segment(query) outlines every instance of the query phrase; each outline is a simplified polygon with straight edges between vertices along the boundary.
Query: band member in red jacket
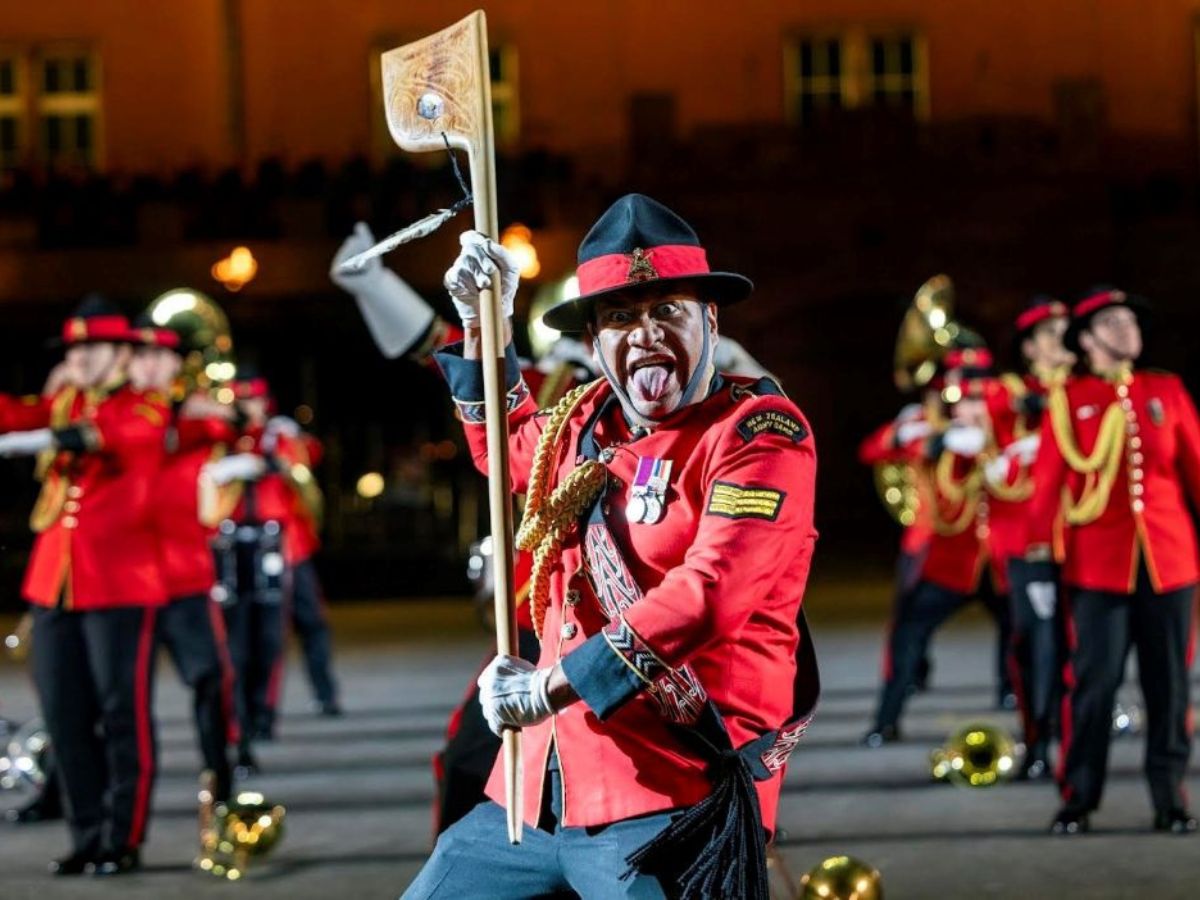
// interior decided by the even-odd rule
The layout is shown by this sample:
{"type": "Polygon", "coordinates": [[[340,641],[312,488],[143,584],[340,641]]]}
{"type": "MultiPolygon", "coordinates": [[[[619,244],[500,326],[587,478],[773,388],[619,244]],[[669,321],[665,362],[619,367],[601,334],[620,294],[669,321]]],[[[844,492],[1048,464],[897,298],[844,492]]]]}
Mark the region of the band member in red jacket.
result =
{"type": "Polygon", "coordinates": [[[1076,358],[1062,343],[1070,314],[1065,304],[1048,296],[1035,296],[1016,320],[1016,345],[1028,368],[1024,375],[1003,374],[988,399],[994,439],[1001,452],[987,464],[986,473],[992,497],[990,526],[993,555],[1009,577],[1013,627],[1011,657],[1014,683],[1018,692],[1026,753],[1018,776],[1026,780],[1050,777],[1048,755],[1055,722],[1055,706],[1061,694],[1062,642],[1056,591],[1035,588],[1031,593],[1024,557],[1033,486],[1030,470],[1038,448],[1047,392],[1064,383],[1076,358]]]}
{"type": "Polygon", "coordinates": [[[180,377],[183,361],[178,333],[146,321],[134,323],[140,340],[129,366],[130,382],[136,389],[156,392],[165,397],[174,393],[165,438],[165,458],[154,485],[154,522],[168,603],[158,612],[157,641],[166,648],[180,676],[193,692],[193,714],[204,768],[214,773],[214,800],[225,801],[231,794],[232,772],[226,745],[236,734],[232,719],[232,668],[229,661],[223,618],[212,594],[216,574],[211,547],[213,527],[201,520],[198,498],[200,470],[237,437],[231,408],[181,384],[180,377]]]}
{"type": "MultiPolygon", "coordinates": [[[[906,405],[895,419],[882,425],[861,442],[858,452],[859,461],[875,469],[877,486],[881,485],[880,472],[888,468],[902,472],[903,484],[891,484],[882,490],[899,491],[895,502],[884,501],[902,528],[899,554],[897,559],[891,621],[888,628],[881,670],[883,679],[889,677],[893,667],[891,635],[902,612],[917,585],[933,530],[930,509],[931,500],[930,487],[922,462],[925,443],[932,435],[935,427],[928,416],[929,402],[906,405]]],[[[932,667],[927,655],[918,660],[914,689],[922,690],[926,687],[932,667]]]]}
{"type": "MultiPolygon", "coordinates": [[[[594,226],[580,247],[581,296],[550,309],[544,320],[555,329],[591,332],[602,379],[567,395],[552,411],[537,412],[510,351],[508,373],[512,488],[529,496],[518,543],[534,552],[530,612],[543,644],[537,665],[501,655],[480,675],[481,703],[490,726],[523,728],[525,839],[516,849],[506,842],[500,773],[494,770],[486,801],[446,832],[406,897],[470,896],[523,897],[573,890],[597,897],[633,891],[657,897],[709,878],[714,895],[766,896],[764,832],[773,831],[783,769],[815,703],[816,672],[800,607],[815,538],[812,519],[816,455],[805,419],[769,380],[723,378],[714,368],[718,307],[746,297],[752,286],[741,276],[710,272],[704,250],[685,221],[651,199],[632,194],[619,200],[594,226]],[[620,880],[632,863],[632,881],[620,880]]],[[[439,353],[476,465],[487,468],[477,320],[479,289],[496,287],[509,314],[519,275],[504,249],[470,231],[445,280],[466,327],[464,345],[439,353]]]]}
{"type": "Polygon", "coordinates": [[[1054,584],[1053,560],[1058,560],[1069,599],[1069,650],[1060,777],[1063,805],[1050,826],[1056,834],[1087,832],[1090,814],[1099,807],[1106,773],[1113,703],[1130,647],[1135,645],[1148,725],[1146,771],[1155,812],[1153,828],[1178,833],[1195,832],[1198,823],[1187,808],[1184,782],[1191,746],[1188,672],[1193,653],[1195,588],[1200,574],[1193,511],[1200,507],[1200,422],[1192,399],[1177,376],[1134,368],[1142,350],[1141,322],[1146,302],[1114,288],[1097,289],[1074,305],[1065,344],[1082,355],[1090,371],[1048,394],[1043,438],[1033,473],[1034,488],[1027,559],[1041,564],[1044,574],[1033,583],[1054,584]],[[1050,526],[1060,505],[1066,531],[1057,537],[1050,526]]]}
{"type": "MultiPolygon", "coordinates": [[[[336,253],[330,271],[332,281],[355,298],[380,352],[389,359],[403,356],[421,365],[432,365],[434,353],[463,338],[462,328],[443,321],[409,285],[376,258],[355,273],[340,272],[339,262],[371,247],[376,241],[368,226],[360,222],[336,253]]],[[[438,796],[435,812],[435,833],[444,831],[485,799],[485,788],[500,748],[500,739],[488,728],[479,703],[479,687],[473,679],[461,705],[450,715],[444,748],[433,759],[438,796]]],[[[545,355],[535,361],[519,360],[522,377],[538,409],[551,408],[569,391],[597,376],[588,344],[571,336],[561,336],[545,355]]],[[[514,576],[520,655],[531,662],[537,660],[539,642],[535,634],[528,602],[533,556],[527,551],[517,551],[514,576]]],[[[761,378],[767,371],[739,344],[723,336],[713,357],[719,372],[761,378]]],[[[490,607],[492,586],[490,551],[479,550],[478,597],[490,607]]],[[[490,541],[480,541],[479,547],[490,546],[490,541]]]]}
{"type": "Polygon", "coordinates": [[[963,331],[963,346],[948,351],[941,364],[942,373],[935,384],[947,413],[937,415],[947,421],[922,443],[924,477],[930,486],[928,503],[934,531],[921,567],[919,584],[901,610],[890,635],[891,670],[885,676],[873,725],[862,741],[871,748],[900,739],[899,719],[916,680],[919,662],[926,654],[933,634],[949,617],[978,596],[1001,625],[998,671],[1006,668],[1008,610],[1004,575],[997,570],[990,543],[990,497],[983,465],[994,448],[986,400],[994,382],[991,355],[974,334],[963,331]]]}
{"type": "Polygon", "coordinates": [[[30,520],[37,537],[21,591],[34,610],[33,677],[56,755],[72,842],[72,853],[50,865],[55,875],[77,875],[89,869],[107,876],[137,869],[147,824],[155,765],[151,683],[156,611],[166,599],[153,524],[153,489],[161,462],[168,411],[159,398],[133,390],[125,380],[134,336],[126,319],[100,300],[90,300],[65,323],[62,338],[67,347],[67,385],[33,403],[0,403],[0,456],[38,454],[42,490],[30,520]]]}

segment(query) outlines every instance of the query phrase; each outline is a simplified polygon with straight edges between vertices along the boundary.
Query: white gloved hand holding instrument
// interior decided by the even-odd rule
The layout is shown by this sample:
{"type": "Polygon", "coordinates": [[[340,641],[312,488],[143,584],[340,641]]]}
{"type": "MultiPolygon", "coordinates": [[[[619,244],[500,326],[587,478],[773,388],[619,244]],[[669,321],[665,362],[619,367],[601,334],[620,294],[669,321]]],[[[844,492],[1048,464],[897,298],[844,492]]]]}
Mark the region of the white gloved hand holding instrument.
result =
{"type": "Polygon", "coordinates": [[[498,292],[504,318],[513,316],[515,298],[520,278],[520,267],[513,255],[501,245],[477,231],[469,230],[460,235],[461,251],[445,274],[444,284],[465,327],[478,325],[480,291],[489,289],[498,292]]]}
{"type": "Polygon", "coordinates": [[[479,700],[484,717],[493,733],[500,735],[505,727],[519,728],[536,724],[555,714],[547,691],[552,668],[537,669],[533,664],[519,657],[499,655],[483,671],[477,680],[480,691],[479,700]]]}
{"type": "Polygon", "coordinates": [[[0,434],[0,458],[31,456],[50,448],[54,445],[53,431],[47,427],[29,431],[18,431],[0,434]]]}
{"type": "Polygon", "coordinates": [[[360,268],[348,271],[339,270],[343,261],[371,247],[375,242],[371,229],[360,221],[355,226],[353,234],[346,239],[337,252],[330,269],[330,278],[336,285],[354,296],[374,341],[383,355],[388,358],[398,358],[410,350],[430,327],[436,317],[433,309],[404,281],[384,265],[378,256],[369,260],[360,268]]]}
{"type": "Polygon", "coordinates": [[[251,453],[241,453],[228,456],[206,464],[201,471],[202,477],[209,479],[216,485],[221,486],[234,481],[251,481],[256,480],[266,473],[267,463],[262,456],[251,453]]]}

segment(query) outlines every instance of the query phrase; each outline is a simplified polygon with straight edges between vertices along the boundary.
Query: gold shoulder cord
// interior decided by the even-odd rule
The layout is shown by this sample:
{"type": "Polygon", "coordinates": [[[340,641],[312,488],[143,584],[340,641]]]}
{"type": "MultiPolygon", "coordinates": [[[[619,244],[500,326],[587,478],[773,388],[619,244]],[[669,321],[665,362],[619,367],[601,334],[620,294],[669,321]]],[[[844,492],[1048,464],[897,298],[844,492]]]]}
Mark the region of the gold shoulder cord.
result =
{"type": "Polygon", "coordinates": [[[536,634],[540,639],[549,597],[550,571],[561,560],[562,542],[583,512],[596,498],[607,480],[607,469],[597,460],[588,460],[570,472],[551,494],[549,484],[555,459],[569,419],[584,397],[599,381],[572,389],[552,410],[535,448],[524,515],[516,537],[517,548],[533,552],[533,564],[530,582],[531,613],[536,634]]]}
{"type": "Polygon", "coordinates": [[[948,537],[960,534],[973,522],[977,511],[979,490],[982,482],[982,474],[977,465],[963,480],[955,481],[953,474],[955,456],[952,452],[944,451],[940,456],[935,467],[935,477],[936,493],[944,497],[952,503],[961,504],[960,512],[950,520],[943,518],[937,497],[931,505],[934,528],[939,535],[948,537]]]}
{"type": "Polygon", "coordinates": [[[1115,480],[1120,468],[1125,436],[1124,415],[1117,404],[1111,404],[1102,418],[1096,443],[1090,455],[1085,455],[1077,445],[1072,431],[1069,405],[1063,387],[1058,385],[1048,395],[1048,408],[1055,439],[1068,466],[1074,471],[1084,476],[1084,486],[1078,501],[1073,500],[1069,487],[1063,488],[1062,501],[1066,522],[1071,525],[1086,525],[1096,520],[1107,507],[1115,480]]]}
{"type": "MultiPolygon", "coordinates": [[[[40,452],[36,461],[35,478],[43,483],[37,500],[30,515],[29,524],[33,533],[41,533],[56,521],[65,504],[68,479],[64,473],[57,471],[54,465],[60,451],[51,448],[40,452]]],[[[49,425],[54,430],[65,428],[70,424],[70,414],[78,392],[74,387],[67,387],[55,395],[52,401],[49,425]]]]}

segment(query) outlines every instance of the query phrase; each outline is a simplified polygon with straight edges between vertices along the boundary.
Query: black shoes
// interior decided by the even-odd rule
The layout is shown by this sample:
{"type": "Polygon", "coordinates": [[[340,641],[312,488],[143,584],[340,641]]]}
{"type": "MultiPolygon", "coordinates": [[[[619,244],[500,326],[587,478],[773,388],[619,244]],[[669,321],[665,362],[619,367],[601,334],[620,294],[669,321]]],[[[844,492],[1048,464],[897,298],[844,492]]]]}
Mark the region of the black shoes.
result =
{"type": "Polygon", "coordinates": [[[1049,764],[1047,748],[1044,743],[1039,741],[1034,743],[1029,747],[1016,778],[1019,781],[1036,781],[1050,778],[1052,774],[1049,764]]]}
{"type": "Polygon", "coordinates": [[[239,781],[260,773],[260,768],[256,758],[248,744],[243,744],[238,748],[236,765],[234,771],[234,778],[239,781]]]}
{"type": "Polygon", "coordinates": [[[139,850],[133,849],[118,853],[106,854],[95,861],[93,875],[97,877],[104,877],[125,874],[141,869],[140,854],[139,850]]]}
{"type": "Polygon", "coordinates": [[[344,715],[344,711],[337,700],[330,700],[326,701],[317,701],[315,704],[316,711],[319,716],[326,717],[340,717],[344,715]]]}
{"type": "Polygon", "coordinates": [[[861,740],[861,744],[866,747],[874,749],[889,743],[894,743],[900,741],[900,735],[897,727],[892,725],[876,728],[864,735],[861,740]]]}
{"type": "Polygon", "coordinates": [[[77,876],[82,874],[97,861],[94,853],[77,852],[69,856],[54,860],[48,865],[50,873],[56,876],[77,876]]]}
{"type": "Polygon", "coordinates": [[[996,704],[997,709],[1008,711],[1016,710],[1018,706],[1018,701],[1016,693],[1010,689],[1005,688],[998,694],[996,704]]]}
{"type": "Polygon", "coordinates": [[[1168,832],[1175,834],[1188,834],[1197,831],[1198,826],[1197,819],[1186,809],[1177,808],[1157,813],[1154,820],[1153,827],[1155,831],[1168,832]]]}
{"type": "Polygon", "coordinates": [[[1055,817],[1050,826],[1050,833],[1057,835],[1076,835],[1086,833],[1090,828],[1088,812],[1063,808],[1055,817]]]}

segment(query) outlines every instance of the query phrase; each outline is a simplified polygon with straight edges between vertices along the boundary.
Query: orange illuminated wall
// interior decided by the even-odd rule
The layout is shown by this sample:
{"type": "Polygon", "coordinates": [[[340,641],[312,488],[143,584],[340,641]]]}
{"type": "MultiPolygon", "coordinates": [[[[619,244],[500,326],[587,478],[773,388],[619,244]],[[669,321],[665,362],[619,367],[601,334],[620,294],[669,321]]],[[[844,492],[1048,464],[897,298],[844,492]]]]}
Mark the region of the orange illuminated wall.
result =
{"type": "MultiPolygon", "coordinates": [[[[1200,0],[744,0],[736,5],[708,0],[608,0],[586,3],[486,1],[493,41],[514,43],[519,53],[522,143],[564,151],[601,164],[627,145],[630,96],[639,93],[673,94],[681,137],[703,125],[784,121],[783,54],[788,37],[812,28],[867,24],[912,27],[923,35],[929,52],[930,118],[935,123],[973,117],[1029,117],[1053,121],[1056,83],[1093,80],[1102,88],[1108,132],[1176,145],[1184,156],[1196,154],[1196,65],[1193,30],[1200,0]]],[[[318,156],[332,162],[371,149],[370,71],[372,48],[429,33],[480,5],[462,0],[59,0],[0,0],[0,44],[28,45],[66,39],[92,42],[103,55],[105,162],[110,169],[164,171],[198,162],[220,165],[235,161],[238,143],[230,121],[229,21],[232,15],[242,33],[245,163],[276,155],[292,163],[318,156]]]]}

